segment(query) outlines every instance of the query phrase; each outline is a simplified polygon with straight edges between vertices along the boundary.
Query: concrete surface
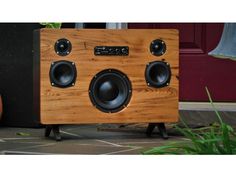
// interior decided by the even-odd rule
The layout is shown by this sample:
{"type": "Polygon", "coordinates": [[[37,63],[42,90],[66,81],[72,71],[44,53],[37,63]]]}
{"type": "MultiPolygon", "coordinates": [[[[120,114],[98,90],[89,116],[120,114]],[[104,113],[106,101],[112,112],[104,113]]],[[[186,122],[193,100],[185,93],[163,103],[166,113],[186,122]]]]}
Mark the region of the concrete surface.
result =
{"type": "Polygon", "coordinates": [[[0,154],[140,154],[144,151],[151,148],[168,142],[182,140],[182,137],[170,131],[169,133],[170,137],[168,140],[164,140],[159,136],[157,128],[152,138],[147,138],[145,134],[146,126],[135,126],[135,129],[132,125],[126,127],[120,128],[119,125],[110,125],[83,125],[63,126],[61,127],[62,141],[56,142],[51,134],[49,138],[44,137],[44,128],[20,128],[0,127],[0,154]]]}
{"type": "MultiPolygon", "coordinates": [[[[163,140],[159,135],[156,128],[152,138],[147,138],[145,134],[147,124],[126,124],[121,126],[120,124],[95,124],[91,125],[79,125],[61,126],[62,142],[56,142],[51,135],[48,139],[44,137],[44,129],[42,128],[35,129],[25,128],[18,128],[0,127],[0,154],[140,154],[146,150],[169,142],[183,140],[183,137],[178,134],[172,127],[174,126],[170,124],[166,125],[170,138],[167,140],[163,140]],[[19,133],[26,133],[20,136],[19,133]]],[[[190,127],[195,128],[207,126],[218,121],[215,113],[211,111],[180,111],[180,116],[190,127]]],[[[236,128],[236,112],[219,112],[225,122],[236,128]]]]}

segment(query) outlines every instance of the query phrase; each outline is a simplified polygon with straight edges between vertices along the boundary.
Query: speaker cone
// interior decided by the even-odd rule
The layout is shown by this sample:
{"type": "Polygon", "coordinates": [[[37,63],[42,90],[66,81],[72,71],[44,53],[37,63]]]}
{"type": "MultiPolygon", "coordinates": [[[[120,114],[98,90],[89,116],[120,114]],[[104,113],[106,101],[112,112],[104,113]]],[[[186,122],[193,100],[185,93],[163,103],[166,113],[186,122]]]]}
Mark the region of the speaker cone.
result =
{"type": "Polygon", "coordinates": [[[171,71],[170,67],[168,63],[163,61],[156,61],[149,63],[146,67],[145,75],[146,81],[149,86],[152,86],[157,88],[162,87],[169,85],[169,84],[171,77],[171,71]]]}
{"type": "Polygon", "coordinates": [[[55,49],[55,51],[58,55],[63,56],[67,55],[71,52],[72,46],[70,41],[64,38],[57,40],[54,47],[55,49]]]}
{"type": "Polygon", "coordinates": [[[152,41],[150,45],[150,51],[153,55],[158,56],[159,56],[163,55],[166,51],[166,45],[164,41],[160,39],[155,39],[157,40],[152,41]]]}
{"type": "Polygon", "coordinates": [[[131,84],[129,80],[125,74],[117,70],[112,69],[108,69],[100,72],[96,75],[95,75],[90,84],[89,91],[89,93],[91,101],[95,107],[104,112],[108,112],[112,113],[117,112],[121,110],[125,107],[126,107],[130,100],[131,96],[131,90],[132,92],[131,84]]]}
{"type": "Polygon", "coordinates": [[[76,68],[74,63],[69,61],[61,60],[62,61],[57,61],[52,63],[51,66],[49,76],[50,74],[50,78],[51,84],[53,86],[64,88],[65,87],[73,86],[75,83],[76,78],[77,74],[76,68]]]}

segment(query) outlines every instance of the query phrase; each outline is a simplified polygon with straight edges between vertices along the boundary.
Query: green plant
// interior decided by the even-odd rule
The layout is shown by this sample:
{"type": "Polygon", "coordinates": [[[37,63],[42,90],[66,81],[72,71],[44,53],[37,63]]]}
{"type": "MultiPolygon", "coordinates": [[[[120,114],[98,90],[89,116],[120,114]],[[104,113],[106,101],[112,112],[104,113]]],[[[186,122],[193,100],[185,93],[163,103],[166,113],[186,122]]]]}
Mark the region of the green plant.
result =
{"type": "Polygon", "coordinates": [[[44,26],[46,27],[44,28],[49,28],[60,29],[61,27],[61,23],[50,23],[42,22],[44,23],[39,23],[44,26]]]}
{"type": "Polygon", "coordinates": [[[184,125],[184,128],[180,128],[178,125],[174,127],[189,140],[183,141],[170,143],[166,145],[158,147],[153,148],[142,153],[145,154],[236,154],[236,134],[233,128],[222,121],[222,119],[213,102],[210,94],[206,86],[206,91],[209,98],[211,104],[217,116],[219,123],[213,125],[209,127],[201,128],[197,129],[197,131],[190,128],[182,121],[184,125]]]}

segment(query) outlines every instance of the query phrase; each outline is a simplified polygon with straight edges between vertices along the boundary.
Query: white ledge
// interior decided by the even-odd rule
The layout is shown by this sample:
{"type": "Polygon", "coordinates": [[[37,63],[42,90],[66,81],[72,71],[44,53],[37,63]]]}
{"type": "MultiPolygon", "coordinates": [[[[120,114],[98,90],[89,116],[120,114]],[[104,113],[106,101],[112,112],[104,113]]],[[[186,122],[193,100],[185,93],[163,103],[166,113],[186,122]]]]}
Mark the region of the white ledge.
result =
{"type": "MultiPolygon", "coordinates": [[[[214,110],[211,104],[207,102],[179,102],[179,110],[191,110],[196,111],[194,110],[199,111],[214,111],[214,110]]],[[[213,104],[215,105],[215,106],[218,111],[223,111],[236,112],[236,102],[217,102],[213,104]]]]}

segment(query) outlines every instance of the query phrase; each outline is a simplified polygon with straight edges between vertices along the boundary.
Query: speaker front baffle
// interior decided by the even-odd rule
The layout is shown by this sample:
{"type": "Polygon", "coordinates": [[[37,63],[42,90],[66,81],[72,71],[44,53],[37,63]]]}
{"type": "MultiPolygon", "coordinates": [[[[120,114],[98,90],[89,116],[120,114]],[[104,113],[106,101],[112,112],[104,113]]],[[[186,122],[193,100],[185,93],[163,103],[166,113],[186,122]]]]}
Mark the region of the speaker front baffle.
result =
{"type": "Polygon", "coordinates": [[[59,131],[59,125],[66,124],[129,123],[149,123],[147,134],[150,136],[154,128],[158,127],[163,138],[167,137],[164,122],[178,122],[178,105],[179,83],[178,79],[179,71],[179,35],[177,30],[173,29],[129,29],[122,30],[94,29],[41,29],[34,32],[34,112],[39,122],[47,126],[45,136],[49,136],[52,130],[57,140],[61,139],[59,131]]]}

